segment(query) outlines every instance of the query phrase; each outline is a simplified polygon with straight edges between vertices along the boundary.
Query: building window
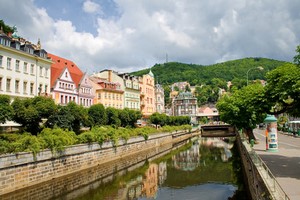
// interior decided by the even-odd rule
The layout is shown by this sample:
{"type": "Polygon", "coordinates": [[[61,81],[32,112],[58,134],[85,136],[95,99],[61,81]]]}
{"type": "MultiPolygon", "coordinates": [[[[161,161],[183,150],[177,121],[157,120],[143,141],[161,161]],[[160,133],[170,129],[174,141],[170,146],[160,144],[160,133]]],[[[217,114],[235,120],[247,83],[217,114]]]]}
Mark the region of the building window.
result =
{"type": "Polygon", "coordinates": [[[34,74],[34,64],[31,64],[30,70],[30,74],[34,74]]]}
{"type": "Polygon", "coordinates": [[[15,80],[15,93],[19,93],[19,80],[15,80]]]}
{"type": "Polygon", "coordinates": [[[1,76],[0,78],[0,91],[2,91],[2,82],[3,78],[1,76]]]}
{"type": "Polygon", "coordinates": [[[15,70],[18,71],[20,71],[19,64],[20,66],[20,61],[18,60],[16,60],[15,66],[15,70]]]}
{"type": "Polygon", "coordinates": [[[48,75],[48,69],[46,67],[44,71],[44,75],[47,79],[48,75]]]}
{"type": "Polygon", "coordinates": [[[10,70],[11,70],[11,58],[7,58],[7,69],[10,70]]]}
{"type": "Polygon", "coordinates": [[[34,83],[30,83],[30,94],[35,94],[33,93],[34,91],[34,83]]]}
{"type": "Polygon", "coordinates": [[[0,55],[0,68],[3,68],[2,63],[3,65],[3,57],[4,56],[0,55]]]}
{"type": "Polygon", "coordinates": [[[11,88],[11,79],[9,78],[7,78],[6,83],[6,91],[9,92],[11,91],[10,86],[11,88]]]}
{"type": "Polygon", "coordinates": [[[25,80],[23,83],[23,93],[26,94],[27,94],[27,82],[25,80]]]}
{"type": "Polygon", "coordinates": [[[43,73],[43,67],[41,65],[39,68],[40,71],[39,72],[40,77],[44,76],[43,75],[42,71],[43,73]]]}
{"type": "Polygon", "coordinates": [[[67,79],[68,77],[68,73],[66,71],[65,76],[67,79]]]}
{"type": "Polygon", "coordinates": [[[23,73],[28,73],[28,63],[24,62],[23,71],[23,73]]]}
{"type": "Polygon", "coordinates": [[[48,85],[45,85],[45,90],[44,91],[47,96],[47,93],[48,85]]]}

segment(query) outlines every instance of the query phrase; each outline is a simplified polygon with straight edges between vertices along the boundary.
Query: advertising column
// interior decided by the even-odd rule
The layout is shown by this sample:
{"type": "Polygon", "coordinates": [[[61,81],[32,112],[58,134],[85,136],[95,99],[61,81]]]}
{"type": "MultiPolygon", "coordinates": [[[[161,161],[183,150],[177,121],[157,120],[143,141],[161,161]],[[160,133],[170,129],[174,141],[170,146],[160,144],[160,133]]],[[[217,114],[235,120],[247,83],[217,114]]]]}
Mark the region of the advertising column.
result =
{"type": "Polygon", "coordinates": [[[278,146],[277,129],[277,120],[274,115],[267,115],[267,116],[264,121],[267,125],[267,128],[266,133],[267,131],[266,140],[266,150],[269,151],[278,151],[278,146]]]}

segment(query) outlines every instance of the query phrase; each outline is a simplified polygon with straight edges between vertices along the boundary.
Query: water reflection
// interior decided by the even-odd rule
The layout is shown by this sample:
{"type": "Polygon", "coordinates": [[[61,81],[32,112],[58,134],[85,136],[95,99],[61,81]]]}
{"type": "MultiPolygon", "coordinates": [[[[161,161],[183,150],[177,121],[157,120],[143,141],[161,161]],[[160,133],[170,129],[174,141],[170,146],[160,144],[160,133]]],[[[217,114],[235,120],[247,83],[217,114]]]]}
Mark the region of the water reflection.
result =
{"type": "MultiPolygon", "coordinates": [[[[140,199],[212,199],[222,199],[226,200],[232,198],[237,190],[236,181],[236,175],[233,168],[231,149],[233,145],[232,143],[215,138],[207,138],[205,139],[200,139],[179,148],[165,147],[160,150],[156,149],[151,153],[149,152],[144,155],[134,156],[131,158],[127,158],[120,162],[112,164],[104,170],[105,166],[99,166],[95,169],[89,171],[90,182],[72,189],[71,191],[66,190],[58,195],[53,195],[51,199],[67,199],[85,200],[102,199],[106,200],[125,199],[131,200],[140,199]],[[125,168],[121,168],[125,163],[130,164],[125,168]],[[136,161],[138,157],[143,160],[136,161]],[[106,170],[109,174],[104,174],[106,170]],[[129,159],[136,160],[133,162],[129,159]],[[102,177],[97,179],[94,177],[102,177]]],[[[81,177],[85,177],[82,173],[81,177]]]]}

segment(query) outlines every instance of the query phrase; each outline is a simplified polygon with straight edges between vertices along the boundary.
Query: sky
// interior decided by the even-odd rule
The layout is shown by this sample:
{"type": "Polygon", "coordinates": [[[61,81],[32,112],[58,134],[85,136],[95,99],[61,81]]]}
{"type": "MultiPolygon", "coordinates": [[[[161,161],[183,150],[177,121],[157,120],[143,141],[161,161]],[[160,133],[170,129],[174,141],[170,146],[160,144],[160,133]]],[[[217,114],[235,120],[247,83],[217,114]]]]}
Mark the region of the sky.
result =
{"type": "Polygon", "coordinates": [[[39,38],[43,49],[48,52],[75,62],[83,72],[90,74],[106,69],[110,69],[120,72],[131,72],[152,67],[155,63],[176,62],[189,63],[204,65],[208,65],[226,61],[248,57],[261,57],[287,61],[292,61],[296,53],[295,49],[300,43],[300,0],[176,0],[0,0],[0,18],[8,25],[17,27],[18,35],[36,44],[39,38]]]}

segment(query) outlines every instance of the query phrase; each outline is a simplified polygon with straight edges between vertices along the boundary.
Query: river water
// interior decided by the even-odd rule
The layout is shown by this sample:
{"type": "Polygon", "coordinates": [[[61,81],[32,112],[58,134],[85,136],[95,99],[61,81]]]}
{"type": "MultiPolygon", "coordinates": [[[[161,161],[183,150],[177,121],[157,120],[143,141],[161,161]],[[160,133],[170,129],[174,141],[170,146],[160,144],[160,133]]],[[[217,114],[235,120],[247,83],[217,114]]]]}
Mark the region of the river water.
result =
{"type": "Polygon", "coordinates": [[[204,138],[187,141],[180,144],[167,146],[113,162],[102,165],[80,172],[19,191],[4,196],[4,199],[60,199],[67,200],[71,199],[78,200],[122,200],[132,199],[146,200],[150,199],[169,200],[199,200],[221,200],[240,199],[247,200],[243,187],[240,171],[239,157],[235,149],[234,143],[216,138],[204,138]]]}

